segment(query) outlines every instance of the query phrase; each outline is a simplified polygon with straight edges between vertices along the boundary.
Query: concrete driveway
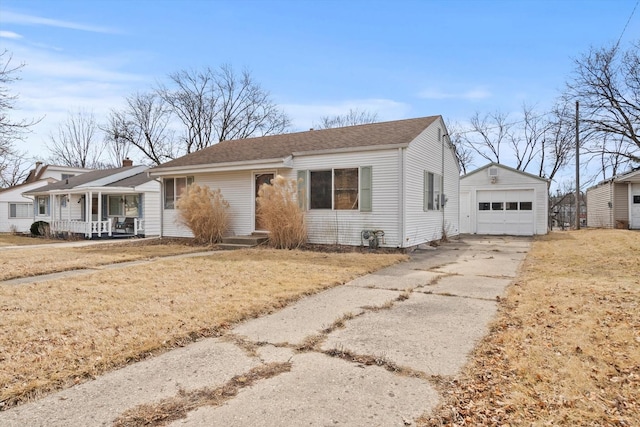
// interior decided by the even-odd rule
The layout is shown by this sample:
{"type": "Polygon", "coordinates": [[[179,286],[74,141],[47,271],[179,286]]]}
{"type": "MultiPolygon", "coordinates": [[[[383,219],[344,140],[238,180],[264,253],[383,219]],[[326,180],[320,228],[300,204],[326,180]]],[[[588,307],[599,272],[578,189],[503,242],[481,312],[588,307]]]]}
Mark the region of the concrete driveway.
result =
{"type": "Polygon", "coordinates": [[[109,425],[126,410],[144,404],[155,405],[161,400],[208,388],[215,389],[233,383],[238,392],[215,406],[203,405],[187,412],[186,417],[173,421],[172,426],[281,426],[285,425],[400,426],[413,424],[413,420],[436,406],[440,398],[434,384],[458,373],[478,340],[483,337],[497,309],[497,298],[513,280],[530,247],[531,238],[464,236],[434,249],[413,252],[409,261],[357,279],[347,284],[304,299],[276,313],[238,325],[224,337],[204,340],[107,374],[97,379],[0,413],[0,426],[94,426],[109,425]],[[271,363],[288,366],[285,372],[251,381],[247,380],[252,372],[271,363]]]}

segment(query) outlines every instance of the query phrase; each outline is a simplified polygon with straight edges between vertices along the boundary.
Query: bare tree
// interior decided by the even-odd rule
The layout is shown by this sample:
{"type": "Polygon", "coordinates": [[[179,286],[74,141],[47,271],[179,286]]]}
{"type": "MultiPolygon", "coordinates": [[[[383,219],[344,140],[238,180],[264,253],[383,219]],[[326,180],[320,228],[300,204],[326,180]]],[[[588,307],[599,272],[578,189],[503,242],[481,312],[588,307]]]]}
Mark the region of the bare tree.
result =
{"type": "Polygon", "coordinates": [[[0,53],[0,188],[17,184],[20,178],[25,173],[24,162],[24,154],[15,147],[15,142],[23,140],[30,127],[38,123],[41,120],[15,120],[10,116],[10,112],[15,109],[15,103],[18,98],[18,94],[12,94],[9,89],[9,85],[20,79],[17,75],[24,66],[24,64],[15,65],[11,64],[12,56],[6,49],[0,53]]]}
{"type": "Polygon", "coordinates": [[[470,166],[472,165],[474,158],[472,149],[464,144],[462,131],[460,127],[457,123],[446,123],[446,127],[448,131],[448,138],[450,143],[453,147],[460,170],[463,175],[467,173],[470,166]]]}
{"type": "Polygon", "coordinates": [[[379,121],[377,112],[370,112],[366,110],[350,109],[348,113],[342,115],[326,116],[321,117],[320,122],[314,125],[315,128],[324,129],[366,124],[374,123],[379,121]]]}
{"type": "Polygon", "coordinates": [[[635,41],[626,52],[621,50],[618,44],[610,47],[593,48],[586,54],[575,60],[575,69],[572,77],[567,83],[564,99],[580,101],[581,137],[591,144],[589,148],[599,157],[610,155],[626,158],[635,163],[640,163],[640,41],[635,41]]]}
{"type": "Polygon", "coordinates": [[[117,144],[129,144],[137,149],[147,158],[157,165],[177,157],[179,153],[175,146],[173,138],[173,130],[169,127],[171,118],[171,110],[161,97],[154,93],[137,93],[126,98],[126,108],[112,111],[104,128],[107,140],[117,144]]]}
{"type": "Polygon", "coordinates": [[[491,162],[500,163],[500,159],[501,151],[508,142],[511,137],[511,127],[514,125],[507,121],[509,115],[499,112],[492,113],[481,116],[477,111],[470,121],[471,129],[462,134],[462,139],[465,145],[481,157],[491,162]]]}
{"type": "Polygon", "coordinates": [[[218,141],[241,139],[256,136],[262,136],[283,133],[290,125],[290,119],[271,99],[269,93],[256,82],[248,71],[244,70],[240,76],[236,75],[231,65],[222,65],[216,75],[216,91],[219,98],[217,102],[219,109],[216,119],[215,133],[218,141]]]}
{"type": "Polygon", "coordinates": [[[214,133],[216,125],[216,117],[220,109],[218,105],[219,95],[216,91],[216,75],[209,67],[202,71],[181,71],[170,74],[169,77],[175,88],[171,89],[161,85],[157,90],[158,94],[168,105],[181,122],[184,128],[184,133],[182,138],[186,154],[210,146],[216,142],[214,133]]]}
{"type": "Polygon", "coordinates": [[[552,180],[556,177],[557,173],[565,167],[574,158],[575,152],[575,123],[574,118],[570,116],[570,109],[567,104],[559,103],[554,106],[549,113],[545,114],[540,127],[543,130],[542,135],[538,132],[537,134],[540,139],[539,146],[539,154],[537,158],[539,166],[538,173],[539,176],[552,180]]]}
{"type": "Polygon", "coordinates": [[[70,166],[86,168],[99,168],[104,166],[101,157],[105,148],[104,143],[97,138],[97,133],[99,129],[93,112],[82,110],[69,113],[67,119],[58,126],[57,134],[50,134],[50,145],[47,146],[51,154],[51,159],[52,163],[70,166]]]}

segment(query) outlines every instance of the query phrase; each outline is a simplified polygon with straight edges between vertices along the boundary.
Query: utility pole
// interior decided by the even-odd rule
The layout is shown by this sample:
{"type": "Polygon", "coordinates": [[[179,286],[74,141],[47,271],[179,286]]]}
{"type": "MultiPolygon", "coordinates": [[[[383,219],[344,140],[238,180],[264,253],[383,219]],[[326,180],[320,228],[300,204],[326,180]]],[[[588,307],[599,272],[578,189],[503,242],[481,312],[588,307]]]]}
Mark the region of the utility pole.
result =
{"type": "Polygon", "coordinates": [[[579,204],[580,196],[580,164],[579,155],[580,151],[579,138],[579,103],[577,100],[576,103],[575,132],[576,146],[576,175],[575,179],[576,183],[575,194],[575,206],[576,211],[575,216],[575,226],[576,230],[580,230],[580,202],[579,204]]]}

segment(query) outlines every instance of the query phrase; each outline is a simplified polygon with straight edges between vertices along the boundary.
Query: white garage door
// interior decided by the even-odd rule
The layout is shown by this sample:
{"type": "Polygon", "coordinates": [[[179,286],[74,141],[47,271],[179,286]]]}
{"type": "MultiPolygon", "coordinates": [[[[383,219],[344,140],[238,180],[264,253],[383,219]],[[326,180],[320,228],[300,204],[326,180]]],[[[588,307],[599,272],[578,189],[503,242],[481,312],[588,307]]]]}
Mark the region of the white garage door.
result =
{"type": "Polygon", "coordinates": [[[533,190],[491,190],[489,191],[477,191],[477,198],[476,215],[477,225],[476,229],[478,234],[509,235],[534,235],[534,211],[535,207],[533,190]]]}

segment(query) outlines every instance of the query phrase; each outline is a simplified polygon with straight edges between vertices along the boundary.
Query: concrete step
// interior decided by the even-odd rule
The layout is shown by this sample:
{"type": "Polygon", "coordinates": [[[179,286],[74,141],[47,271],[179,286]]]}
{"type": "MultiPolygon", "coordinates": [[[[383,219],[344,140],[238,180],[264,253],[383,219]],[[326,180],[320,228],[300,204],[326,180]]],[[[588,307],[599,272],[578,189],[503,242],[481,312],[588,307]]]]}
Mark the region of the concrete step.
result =
{"type": "Polygon", "coordinates": [[[241,236],[233,236],[227,237],[222,239],[222,244],[243,245],[250,246],[256,246],[267,241],[268,237],[262,234],[261,235],[241,236]]]}

